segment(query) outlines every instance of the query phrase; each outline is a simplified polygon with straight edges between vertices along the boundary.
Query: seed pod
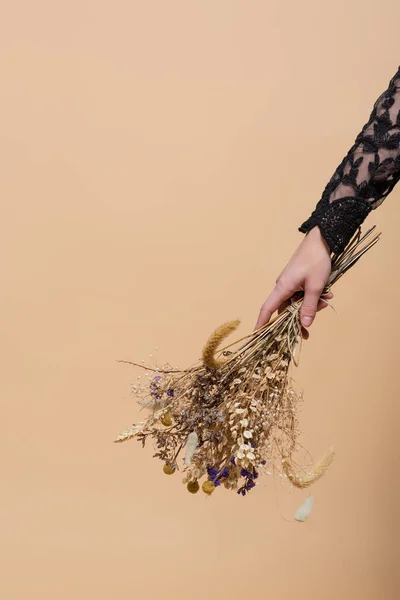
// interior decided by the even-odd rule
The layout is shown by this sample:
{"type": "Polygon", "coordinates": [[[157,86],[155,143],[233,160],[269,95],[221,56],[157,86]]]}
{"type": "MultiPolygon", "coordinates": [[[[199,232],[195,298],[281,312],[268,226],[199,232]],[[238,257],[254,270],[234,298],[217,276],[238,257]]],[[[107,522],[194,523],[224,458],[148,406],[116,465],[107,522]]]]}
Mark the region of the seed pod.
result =
{"type": "Polygon", "coordinates": [[[207,495],[211,495],[215,489],[215,488],[214,484],[210,481],[206,481],[202,484],[202,488],[203,492],[207,494],[207,495]]]}
{"type": "Polygon", "coordinates": [[[165,464],[163,468],[163,472],[168,475],[172,475],[175,471],[175,468],[168,464],[165,464]]]}
{"type": "Polygon", "coordinates": [[[193,481],[192,481],[187,484],[187,489],[190,493],[195,494],[199,491],[199,484],[197,480],[193,481]]]}
{"type": "Polygon", "coordinates": [[[171,413],[166,413],[162,415],[161,419],[160,419],[162,424],[167,427],[171,426],[172,424],[172,417],[171,413]]]}

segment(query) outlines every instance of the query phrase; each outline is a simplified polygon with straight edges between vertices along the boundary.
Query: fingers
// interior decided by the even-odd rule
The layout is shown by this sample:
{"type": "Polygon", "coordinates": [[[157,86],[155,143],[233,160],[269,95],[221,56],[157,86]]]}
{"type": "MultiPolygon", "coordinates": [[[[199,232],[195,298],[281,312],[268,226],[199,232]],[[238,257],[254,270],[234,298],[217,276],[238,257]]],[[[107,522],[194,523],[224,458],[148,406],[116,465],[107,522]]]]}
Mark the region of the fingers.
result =
{"type": "MultiPolygon", "coordinates": [[[[309,334],[305,327],[309,327],[314,319],[316,313],[328,307],[328,301],[334,297],[332,292],[329,291],[321,296],[324,286],[313,286],[309,285],[308,290],[311,294],[306,291],[301,312],[301,318],[303,327],[302,334],[304,339],[308,339],[309,334]],[[310,325],[306,325],[307,321],[303,322],[303,317],[311,319],[310,325]],[[314,288],[314,294],[312,291],[314,288]]],[[[273,313],[277,310],[280,315],[290,303],[290,298],[296,299],[296,293],[293,297],[293,292],[285,289],[278,283],[270,295],[261,308],[257,322],[254,329],[257,330],[265,324],[269,322],[273,313]]]]}
{"type": "Polygon", "coordinates": [[[291,304],[291,300],[289,299],[287,300],[286,300],[279,306],[277,311],[279,315],[282,314],[287,307],[291,304]]]}
{"type": "Polygon", "coordinates": [[[330,289],[329,291],[323,294],[322,294],[321,298],[325,299],[326,300],[331,300],[334,296],[334,295],[330,289]]]}
{"type": "Polygon", "coordinates": [[[311,281],[306,284],[305,289],[304,298],[300,312],[300,317],[302,326],[306,328],[310,326],[314,320],[319,305],[321,301],[320,299],[324,288],[324,283],[322,282],[311,281]]]}
{"type": "Polygon", "coordinates": [[[268,323],[272,315],[284,302],[290,298],[293,292],[283,288],[278,283],[270,295],[264,303],[261,308],[257,322],[255,326],[254,330],[256,330],[263,326],[264,324],[268,323]]]}
{"type": "MultiPolygon", "coordinates": [[[[333,293],[329,291],[325,294],[322,295],[318,303],[317,310],[317,312],[321,311],[329,306],[329,302],[328,301],[332,299],[334,297],[333,293]]],[[[279,306],[278,310],[278,314],[281,314],[290,304],[292,300],[295,301],[300,298],[297,297],[297,293],[293,295],[291,299],[285,301],[279,306]]]]}
{"type": "Polygon", "coordinates": [[[310,335],[308,331],[308,330],[303,327],[301,329],[302,338],[305,340],[308,340],[310,335]]]}
{"type": "Polygon", "coordinates": [[[321,310],[325,309],[330,305],[329,302],[334,296],[332,292],[330,291],[325,294],[322,295],[318,303],[317,310],[318,313],[321,310]]]}

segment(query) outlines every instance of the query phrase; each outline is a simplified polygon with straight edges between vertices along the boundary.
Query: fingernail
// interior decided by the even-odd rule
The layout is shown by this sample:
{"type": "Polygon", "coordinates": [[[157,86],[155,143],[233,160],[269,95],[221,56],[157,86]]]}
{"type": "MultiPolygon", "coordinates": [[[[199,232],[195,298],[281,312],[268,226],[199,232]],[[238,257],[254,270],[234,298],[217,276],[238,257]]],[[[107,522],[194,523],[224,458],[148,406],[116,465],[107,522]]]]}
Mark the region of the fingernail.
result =
{"type": "Polygon", "coordinates": [[[306,316],[302,318],[302,324],[306,327],[310,326],[312,323],[312,317],[306,316]]]}

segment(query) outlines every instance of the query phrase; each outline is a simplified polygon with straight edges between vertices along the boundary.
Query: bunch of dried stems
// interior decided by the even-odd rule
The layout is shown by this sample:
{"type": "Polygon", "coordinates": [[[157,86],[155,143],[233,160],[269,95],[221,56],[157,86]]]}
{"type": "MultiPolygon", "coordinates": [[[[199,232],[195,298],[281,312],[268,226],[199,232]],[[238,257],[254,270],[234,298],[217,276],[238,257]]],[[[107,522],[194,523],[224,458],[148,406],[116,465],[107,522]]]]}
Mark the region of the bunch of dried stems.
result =
{"type": "MultiPolygon", "coordinates": [[[[226,322],[212,334],[203,349],[201,360],[188,369],[178,370],[167,365],[162,368],[154,368],[126,361],[146,370],[146,383],[133,386],[140,404],[150,411],[145,419],[120,433],[115,441],[119,443],[136,437],[143,445],[152,437],[156,447],[155,457],[162,460],[164,473],[170,474],[182,469],[188,492],[195,493],[201,488],[208,495],[221,485],[244,496],[254,487],[261,472],[278,473],[300,489],[308,487],[323,475],[333,460],[334,452],[331,448],[318,464],[305,466],[296,464],[293,456],[298,447],[299,429],[297,419],[297,404],[303,397],[295,392],[289,372],[292,363],[297,364],[297,356],[301,339],[301,329],[299,313],[303,298],[299,298],[266,325],[228,346],[220,348],[224,339],[238,328],[239,321],[226,322]]],[[[341,254],[332,257],[332,269],[324,294],[378,241],[380,234],[374,234],[374,227],[362,236],[360,230],[341,254]]]]}

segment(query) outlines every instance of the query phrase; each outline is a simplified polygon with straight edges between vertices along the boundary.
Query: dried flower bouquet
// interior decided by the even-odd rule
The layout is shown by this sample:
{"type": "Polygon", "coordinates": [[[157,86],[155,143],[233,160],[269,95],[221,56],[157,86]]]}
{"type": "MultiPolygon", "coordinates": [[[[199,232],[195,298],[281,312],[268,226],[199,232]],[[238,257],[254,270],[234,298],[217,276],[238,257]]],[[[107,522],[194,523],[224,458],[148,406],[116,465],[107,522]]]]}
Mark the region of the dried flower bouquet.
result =
{"type": "MultiPolygon", "coordinates": [[[[293,455],[298,446],[297,404],[302,399],[293,388],[289,372],[291,363],[297,364],[296,354],[301,338],[301,328],[299,314],[302,298],[298,298],[280,314],[260,329],[221,349],[222,341],[238,327],[239,321],[229,322],[219,327],[211,336],[204,347],[201,360],[189,369],[175,370],[167,365],[163,368],[152,368],[132,363],[146,370],[148,383],[133,386],[140,403],[150,411],[145,419],[120,433],[115,441],[120,442],[135,438],[144,446],[148,438],[152,438],[156,448],[154,456],[162,461],[164,474],[172,474],[179,470],[183,471],[183,480],[189,492],[195,493],[201,488],[208,495],[221,485],[244,496],[256,485],[256,481],[262,472],[278,472],[296,487],[306,488],[322,476],[333,460],[334,451],[330,450],[319,463],[307,469],[296,464],[293,455]]],[[[364,236],[359,231],[340,255],[333,256],[331,274],[323,294],[368,250],[379,240],[372,227],[364,236]]]]}

